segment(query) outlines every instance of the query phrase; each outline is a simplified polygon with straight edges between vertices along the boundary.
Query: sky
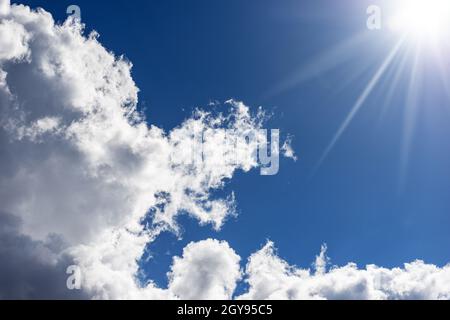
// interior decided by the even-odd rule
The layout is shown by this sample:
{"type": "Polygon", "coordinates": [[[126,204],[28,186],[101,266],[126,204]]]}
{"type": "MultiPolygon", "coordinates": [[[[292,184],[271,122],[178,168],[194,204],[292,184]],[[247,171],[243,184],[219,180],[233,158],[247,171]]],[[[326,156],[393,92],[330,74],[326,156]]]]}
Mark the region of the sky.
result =
{"type": "MultiPolygon", "coordinates": [[[[182,264],[188,262],[196,244],[220,247],[226,252],[234,251],[239,261],[231,254],[219,265],[242,269],[265,255],[279,263],[287,283],[295,283],[299,272],[289,272],[288,264],[300,270],[315,269],[318,278],[322,259],[347,274],[348,263],[355,263],[360,271],[368,264],[392,270],[419,259],[445,274],[440,297],[449,298],[450,278],[446,265],[449,261],[450,225],[450,166],[450,151],[447,139],[450,135],[450,87],[446,77],[450,61],[437,55],[429,46],[415,43],[409,39],[392,55],[400,36],[384,28],[380,30],[368,30],[366,8],[374,3],[389,15],[389,1],[264,0],[190,1],[175,0],[155,1],[77,1],[86,35],[94,29],[99,35],[97,43],[107,49],[104,59],[112,52],[132,63],[131,79],[117,80],[120,85],[131,87],[129,100],[137,94],[136,109],[144,115],[147,124],[170,133],[192,116],[196,109],[234,112],[241,101],[253,116],[262,107],[270,116],[264,121],[263,128],[280,130],[282,140],[290,139],[296,158],[281,156],[279,172],[273,176],[261,176],[259,169],[225,171],[220,178],[221,187],[197,191],[214,200],[234,194],[236,214],[228,217],[220,230],[216,230],[194,205],[185,205],[182,199],[169,224],[179,227],[179,233],[166,229],[157,233],[151,241],[133,240],[137,252],[138,280],[160,288],[169,287],[169,296],[202,298],[245,295],[249,298],[262,297],[257,282],[234,281],[240,276],[230,272],[229,286],[211,289],[207,295],[184,296],[182,264]],[[391,59],[371,91],[367,89],[390,55],[391,59]],[[328,258],[316,258],[325,243],[328,258]]],[[[48,230],[41,226],[51,214],[26,221],[31,214],[20,205],[10,204],[1,211],[25,210],[17,215],[26,222],[19,232],[30,241],[41,241],[46,234],[57,234],[68,239],[71,257],[88,269],[88,294],[104,298],[120,298],[119,288],[105,294],[106,283],[97,288],[96,276],[107,282],[88,266],[96,251],[109,252],[95,236],[85,238],[83,232],[88,229],[95,235],[108,228],[99,222],[97,228],[80,225],[70,229],[72,218],[63,218],[61,223],[48,230]]],[[[106,190],[96,203],[77,203],[68,211],[89,209],[92,216],[106,208],[135,211],[110,195],[129,193],[142,201],[138,193],[153,182],[149,180],[126,190],[95,185],[92,190],[106,190]]],[[[66,8],[73,2],[62,1],[20,1],[31,8],[43,7],[61,25],[67,18],[66,8]]],[[[100,161],[102,154],[84,150],[90,139],[80,139],[76,145],[90,161],[100,161]]],[[[113,168],[121,167],[117,180],[133,165],[125,155],[123,164],[115,153],[113,168]]],[[[48,55],[56,59],[77,46],[59,51],[52,39],[42,45],[56,48],[48,55]]],[[[20,98],[21,74],[19,69],[17,78],[7,78],[20,98]]],[[[122,221],[119,214],[99,213],[99,220],[122,221]]],[[[22,151],[38,163],[45,156],[30,151],[29,147],[22,151]]],[[[49,202],[38,206],[41,211],[53,206],[53,197],[43,195],[49,202]]],[[[447,36],[439,45],[443,57],[449,49],[447,36]]],[[[67,87],[62,85],[48,95],[66,94],[67,87]]],[[[252,271],[248,267],[242,279],[253,279],[252,271]]],[[[374,298],[385,297],[376,295],[358,295],[349,298],[374,298]]],[[[69,156],[71,165],[78,169],[77,156],[69,156]]],[[[80,88],[84,100],[89,101],[88,89],[80,88]]],[[[57,204],[55,211],[66,210],[65,203],[57,204]]],[[[82,51],[87,57],[97,46],[82,51]]],[[[135,180],[147,178],[138,172],[135,180]]],[[[86,184],[81,184],[73,190],[82,190],[86,184]]],[[[160,177],[149,175],[157,183],[160,177]]],[[[46,50],[36,43],[36,50],[46,50]]],[[[24,94],[34,89],[30,84],[24,94]]],[[[223,170],[212,166],[211,172],[223,170]]],[[[393,298],[405,297],[397,292],[393,298]]],[[[61,35],[61,48],[66,43],[61,35]]]]}

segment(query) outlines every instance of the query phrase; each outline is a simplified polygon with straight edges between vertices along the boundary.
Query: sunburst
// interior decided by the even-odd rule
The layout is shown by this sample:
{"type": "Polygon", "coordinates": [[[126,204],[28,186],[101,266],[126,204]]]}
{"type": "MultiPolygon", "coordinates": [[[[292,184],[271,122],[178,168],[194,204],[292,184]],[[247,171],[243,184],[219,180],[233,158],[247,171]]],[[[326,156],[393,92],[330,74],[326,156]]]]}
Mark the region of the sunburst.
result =
{"type": "MultiPolygon", "coordinates": [[[[314,172],[321,166],[340,139],[354,118],[380,83],[387,84],[391,92],[404,90],[405,102],[405,114],[403,135],[400,159],[401,159],[400,179],[403,180],[407,172],[408,162],[418,110],[424,104],[419,102],[421,94],[424,90],[422,80],[424,68],[431,66],[437,72],[436,77],[447,92],[450,100],[450,82],[448,73],[450,58],[450,0],[395,0],[387,3],[383,8],[383,19],[386,23],[380,32],[384,32],[389,39],[396,38],[394,45],[388,52],[386,57],[382,58],[378,67],[360,94],[322,154],[314,172]],[[399,82],[400,74],[408,71],[409,83],[401,86],[399,82]],[[389,73],[392,77],[388,76],[388,70],[394,71],[389,73]]],[[[351,50],[360,50],[360,48],[347,48],[351,50]]],[[[381,108],[386,111],[388,104],[381,108]]],[[[390,97],[386,97],[386,105],[388,101],[390,97]]],[[[385,45],[383,41],[380,45],[385,45]]]]}

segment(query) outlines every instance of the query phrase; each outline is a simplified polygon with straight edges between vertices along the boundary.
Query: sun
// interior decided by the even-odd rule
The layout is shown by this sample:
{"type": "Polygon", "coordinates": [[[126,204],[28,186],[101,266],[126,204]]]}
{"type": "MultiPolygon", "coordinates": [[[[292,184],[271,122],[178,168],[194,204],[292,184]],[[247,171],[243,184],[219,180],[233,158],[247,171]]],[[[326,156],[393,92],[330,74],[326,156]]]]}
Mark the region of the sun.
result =
{"type": "MultiPolygon", "coordinates": [[[[427,84],[431,85],[430,81],[426,80],[425,74],[433,75],[432,87],[436,88],[437,86],[447,92],[450,100],[450,77],[447,71],[450,69],[450,0],[386,0],[386,6],[382,10],[388,14],[382,16],[380,25],[388,28],[388,36],[390,48],[385,56],[380,62],[377,68],[356,100],[324,151],[315,168],[314,173],[321,166],[347,129],[353,120],[378,86],[385,81],[389,84],[383,108],[385,111],[391,104],[393,95],[401,91],[404,98],[405,117],[401,156],[400,180],[404,179],[407,169],[415,125],[419,108],[423,106],[422,97],[427,84]],[[405,78],[407,82],[403,85],[400,81],[405,78]]],[[[347,50],[360,50],[357,48],[348,46],[347,50]]]]}
{"type": "Polygon", "coordinates": [[[441,41],[450,39],[450,0],[399,0],[390,23],[391,29],[411,38],[423,40],[437,40],[441,41]]]}

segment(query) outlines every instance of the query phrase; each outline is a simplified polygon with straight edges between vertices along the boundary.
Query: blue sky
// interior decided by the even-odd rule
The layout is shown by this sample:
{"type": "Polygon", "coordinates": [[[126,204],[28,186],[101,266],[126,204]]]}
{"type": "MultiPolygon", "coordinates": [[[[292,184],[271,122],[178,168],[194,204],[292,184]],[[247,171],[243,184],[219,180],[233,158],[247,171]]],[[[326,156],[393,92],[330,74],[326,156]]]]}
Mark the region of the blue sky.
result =
{"type": "MultiPolygon", "coordinates": [[[[179,255],[187,243],[211,237],[228,241],[243,260],[270,239],[274,241],[281,257],[295,265],[309,266],[323,243],[327,243],[332,263],[341,265],[351,261],[360,265],[375,264],[391,268],[416,259],[439,265],[447,264],[450,239],[450,202],[448,198],[450,187],[450,150],[447,138],[450,134],[450,100],[439,77],[439,69],[427,52],[420,62],[421,71],[416,94],[417,113],[406,167],[401,155],[405,140],[405,120],[410,112],[406,98],[414,59],[407,55],[404,71],[387,104],[393,71],[388,71],[324,162],[314,170],[323,152],[368,82],[394,45],[396,38],[382,31],[371,32],[366,29],[366,7],[375,1],[278,0],[176,1],[89,1],[77,0],[86,28],[98,30],[103,45],[117,54],[123,54],[134,64],[133,77],[140,89],[140,107],[145,109],[149,122],[169,130],[189,116],[195,107],[208,105],[210,101],[240,100],[255,108],[261,106],[274,114],[266,126],[294,136],[293,146],[299,158],[297,162],[282,159],[279,175],[271,177],[259,176],[258,171],[236,175],[221,193],[235,192],[239,216],[228,221],[220,232],[200,226],[188,217],[182,216],[183,240],[178,242],[173,235],[165,234],[150,246],[154,260],[143,266],[150,277],[163,286],[173,255],[179,255]],[[288,81],[299,78],[324,55],[341,62],[326,72],[314,75],[302,81],[288,81]],[[335,47],[362,33],[359,43],[334,56],[335,47]]],[[[22,1],[34,7],[42,6],[62,22],[66,17],[65,11],[71,1],[22,1]]]]}

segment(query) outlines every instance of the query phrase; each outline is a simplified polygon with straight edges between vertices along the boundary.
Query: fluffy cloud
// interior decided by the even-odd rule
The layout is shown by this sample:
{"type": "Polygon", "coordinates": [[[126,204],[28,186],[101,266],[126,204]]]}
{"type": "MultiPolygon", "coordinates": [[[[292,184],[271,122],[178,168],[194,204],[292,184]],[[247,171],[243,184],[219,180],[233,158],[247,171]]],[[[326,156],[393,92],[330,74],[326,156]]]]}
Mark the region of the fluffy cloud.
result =
{"type": "MultiPolygon", "coordinates": [[[[170,296],[170,292],[156,288],[151,282],[145,287],[140,287],[134,277],[138,269],[137,263],[147,245],[163,230],[178,232],[177,215],[187,213],[203,224],[209,224],[218,231],[228,216],[234,213],[233,195],[224,199],[211,198],[211,192],[221,188],[236,170],[248,171],[258,166],[253,156],[258,146],[253,143],[242,143],[237,146],[239,156],[230,161],[230,155],[236,146],[228,142],[261,128],[265,116],[261,110],[253,115],[243,103],[232,101],[226,103],[227,111],[222,113],[199,111],[169,133],[149,124],[137,109],[138,90],[131,76],[131,63],[122,57],[117,57],[100,44],[96,33],[85,36],[80,22],[70,19],[62,25],[57,25],[50,14],[41,9],[35,11],[24,5],[11,5],[5,0],[0,0],[0,154],[0,201],[2,205],[2,215],[15,217],[20,221],[9,236],[26,240],[30,247],[42,248],[52,235],[66,244],[51,252],[53,261],[67,255],[83,269],[83,287],[88,295],[98,298],[162,298],[170,296]],[[197,162],[199,147],[209,156],[197,162]],[[203,135],[202,145],[198,147],[198,133],[203,135]]],[[[172,274],[176,296],[184,296],[177,267],[185,261],[197,261],[188,247],[182,260],[176,260],[172,274]]],[[[211,291],[217,296],[229,296],[233,288],[229,283],[218,289],[224,280],[212,277],[215,282],[211,291]]],[[[28,249],[18,247],[17,255],[28,249]]]]}
{"type": "Polygon", "coordinates": [[[332,267],[327,270],[328,259],[326,255],[326,247],[323,247],[321,253],[316,259],[314,270],[297,268],[290,265],[276,255],[273,243],[269,242],[262,249],[251,256],[246,268],[246,280],[249,285],[249,291],[237,298],[242,299],[290,299],[294,300],[307,299],[368,299],[372,300],[387,299],[450,299],[450,265],[441,268],[419,261],[405,264],[403,268],[388,269],[369,264],[365,269],[360,269],[353,262],[342,267],[332,267]]]}
{"type": "Polygon", "coordinates": [[[181,258],[175,257],[169,276],[170,281],[169,286],[169,290],[177,297],[183,299],[213,299],[222,300],[231,298],[241,274],[239,265],[240,257],[231,249],[227,243],[209,239],[204,241],[189,244],[184,250],[181,258]]]}

